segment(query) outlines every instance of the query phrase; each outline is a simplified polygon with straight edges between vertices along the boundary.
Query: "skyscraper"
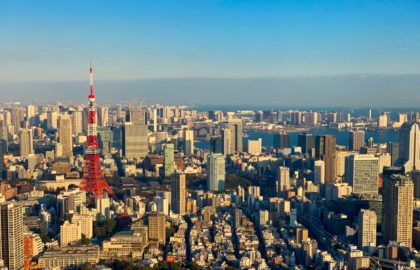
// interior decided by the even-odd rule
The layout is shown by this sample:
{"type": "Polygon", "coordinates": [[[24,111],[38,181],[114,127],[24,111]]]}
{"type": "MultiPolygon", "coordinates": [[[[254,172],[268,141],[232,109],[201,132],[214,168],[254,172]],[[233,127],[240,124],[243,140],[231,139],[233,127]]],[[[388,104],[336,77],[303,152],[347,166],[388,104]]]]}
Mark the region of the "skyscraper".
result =
{"type": "Polygon", "coordinates": [[[70,117],[68,115],[65,115],[61,116],[58,123],[59,141],[62,147],[62,155],[68,157],[74,156],[73,155],[73,151],[72,130],[72,125],[70,117]]]}
{"type": "Polygon", "coordinates": [[[47,129],[57,129],[58,112],[56,111],[48,111],[47,114],[47,129]]]}
{"type": "Polygon", "coordinates": [[[23,108],[17,107],[19,108],[13,108],[12,113],[12,124],[14,127],[14,133],[16,134],[22,126],[22,121],[24,121],[25,116],[25,112],[24,108],[23,108]]]}
{"type": "Polygon", "coordinates": [[[313,174],[314,174],[313,180],[314,184],[324,184],[325,182],[325,165],[324,161],[320,160],[315,160],[314,163],[314,170],[313,174]]]}
{"type": "Polygon", "coordinates": [[[314,136],[311,134],[307,133],[303,133],[298,135],[298,147],[299,145],[302,149],[302,153],[305,154],[310,154],[312,149],[314,146],[314,136]]]}
{"type": "Polygon", "coordinates": [[[23,242],[23,217],[24,213],[23,211],[23,207],[13,202],[7,202],[0,205],[0,211],[1,243],[1,257],[4,262],[6,267],[10,270],[18,270],[22,269],[24,264],[23,242]]]}
{"type": "Polygon", "coordinates": [[[148,130],[146,125],[135,125],[130,122],[126,122],[123,127],[122,132],[123,154],[126,158],[130,158],[139,159],[145,157],[148,153],[148,130]]]}
{"type": "Polygon", "coordinates": [[[413,170],[419,169],[420,163],[420,131],[418,123],[404,123],[401,127],[399,133],[399,157],[396,163],[400,166],[404,167],[407,173],[413,170]]]}
{"type": "Polygon", "coordinates": [[[98,113],[98,126],[100,127],[104,127],[108,126],[108,107],[104,106],[100,107],[99,106],[98,113]]]}
{"type": "Polygon", "coordinates": [[[82,110],[78,110],[80,109],[76,110],[71,113],[72,131],[74,135],[77,135],[83,132],[83,114],[82,110]]]}
{"type": "Polygon", "coordinates": [[[168,177],[173,174],[175,170],[174,165],[174,144],[170,143],[164,145],[164,173],[165,177],[168,177]]]}
{"type": "Polygon", "coordinates": [[[281,195],[283,191],[287,191],[290,187],[290,171],[288,167],[283,166],[279,166],[277,170],[276,181],[276,191],[278,195],[281,195]]]}
{"type": "Polygon", "coordinates": [[[364,146],[364,142],[365,132],[362,130],[351,130],[349,133],[349,150],[354,151],[359,151],[362,146],[364,146]]]}
{"type": "Polygon", "coordinates": [[[185,155],[189,156],[193,154],[194,152],[194,131],[192,130],[184,130],[183,133],[183,150],[185,155]]]}
{"type": "Polygon", "coordinates": [[[358,222],[358,247],[361,249],[365,249],[369,247],[376,247],[377,217],[376,213],[374,211],[363,209],[361,209],[359,213],[358,222]]]}
{"type": "Polygon", "coordinates": [[[273,138],[273,147],[278,149],[289,148],[290,146],[290,135],[285,132],[281,131],[281,132],[274,133],[273,138]]]}
{"type": "Polygon", "coordinates": [[[239,152],[237,153],[243,152],[243,126],[242,119],[229,119],[228,122],[228,127],[230,131],[231,136],[230,145],[230,154],[234,154],[232,153],[239,152]]]}
{"type": "Polygon", "coordinates": [[[345,179],[348,184],[352,186],[354,194],[378,194],[378,173],[379,159],[373,155],[361,154],[352,155],[345,158],[345,179]]]}
{"type": "Polygon", "coordinates": [[[174,213],[181,215],[181,216],[185,214],[186,207],[185,202],[186,204],[186,175],[183,173],[179,173],[176,177],[173,184],[172,183],[171,198],[172,202],[171,203],[172,209],[174,213]]]}
{"type": "Polygon", "coordinates": [[[395,165],[397,160],[398,160],[399,156],[399,143],[397,142],[387,142],[387,151],[391,156],[391,165],[395,165]]]}
{"type": "Polygon", "coordinates": [[[336,140],[335,136],[331,135],[324,135],[320,136],[317,136],[315,142],[315,154],[316,158],[324,161],[325,167],[325,182],[328,183],[335,181],[336,175],[336,140]]]}
{"type": "Polygon", "coordinates": [[[414,197],[413,199],[414,186],[411,180],[407,176],[399,175],[393,175],[389,176],[385,176],[383,180],[383,230],[384,242],[395,241],[404,244],[410,248],[412,245],[412,236],[413,214],[413,205],[414,197]]]}
{"type": "Polygon", "coordinates": [[[225,156],[221,154],[209,154],[207,160],[207,187],[209,191],[224,191],[225,189],[225,156]]]}
{"type": "Polygon", "coordinates": [[[221,132],[221,145],[222,152],[224,155],[228,155],[232,153],[230,152],[232,147],[231,144],[232,144],[231,139],[232,139],[231,132],[229,128],[223,128],[221,132]]]}
{"type": "Polygon", "coordinates": [[[30,129],[22,129],[19,131],[20,143],[20,156],[22,157],[26,157],[34,153],[33,143],[33,139],[32,130],[30,129]]]}

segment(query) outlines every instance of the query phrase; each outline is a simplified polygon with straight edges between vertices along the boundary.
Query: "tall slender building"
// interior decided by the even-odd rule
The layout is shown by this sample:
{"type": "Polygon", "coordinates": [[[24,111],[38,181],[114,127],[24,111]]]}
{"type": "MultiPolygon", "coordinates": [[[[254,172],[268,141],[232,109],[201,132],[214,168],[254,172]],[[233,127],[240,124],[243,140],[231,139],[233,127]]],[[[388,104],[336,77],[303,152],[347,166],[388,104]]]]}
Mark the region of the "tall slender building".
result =
{"type": "Polygon", "coordinates": [[[221,154],[209,154],[207,160],[207,187],[209,191],[224,191],[225,189],[225,156],[221,154]]]}
{"type": "Polygon", "coordinates": [[[23,236],[24,231],[23,220],[23,207],[13,202],[7,202],[0,205],[0,212],[1,244],[1,259],[3,259],[5,266],[10,270],[18,270],[23,269],[24,262],[23,241],[24,243],[23,236]]]}
{"type": "Polygon", "coordinates": [[[358,247],[361,249],[365,249],[369,247],[376,247],[377,220],[377,216],[375,212],[370,210],[362,209],[361,209],[359,213],[358,222],[358,247]]]}
{"type": "Polygon", "coordinates": [[[80,184],[80,189],[91,192],[97,199],[103,198],[105,192],[111,195],[113,195],[112,191],[105,180],[102,170],[100,162],[100,153],[97,135],[96,108],[95,97],[94,93],[93,80],[92,67],[90,67],[90,90],[89,99],[88,122],[88,130],[85,154],[85,162],[84,167],[83,178],[80,184]]]}
{"type": "Polygon", "coordinates": [[[184,130],[183,133],[183,150],[185,155],[189,156],[193,154],[194,152],[194,131],[192,130],[184,130]]]}
{"type": "Polygon", "coordinates": [[[276,191],[278,195],[282,195],[280,194],[284,191],[287,191],[290,187],[290,171],[288,167],[280,166],[279,166],[277,170],[276,181],[276,191]]]}
{"type": "Polygon", "coordinates": [[[73,155],[73,151],[72,130],[72,126],[71,119],[68,115],[65,115],[61,116],[58,122],[59,141],[62,147],[62,155],[68,157],[74,156],[73,155]]]}
{"type": "Polygon", "coordinates": [[[23,157],[28,157],[29,155],[34,153],[33,143],[33,139],[32,130],[30,129],[22,129],[19,131],[20,143],[20,156],[23,157]]]}
{"type": "Polygon", "coordinates": [[[168,177],[173,174],[175,170],[174,163],[174,144],[170,143],[164,145],[164,173],[165,177],[168,177]]]}
{"type": "Polygon", "coordinates": [[[228,122],[228,127],[230,131],[231,136],[230,145],[230,153],[232,154],[236,152],[241,153],[239,152],[243,152],[243,126],[242,119],[229,119],[228,122]]]}
{"type": "Polygon", "coordinates": [[[365,146],[364,145],[365,136],[365,132],[362,130],[351,130],[349,133],[349,150],[354,151],[359,151],[361,147],[365,146]]]}
{"type": "Polygon", "coordinates": [[[74,135],[77,135],[83,132],[83,111],[78,109],[79,110],[76,110],[71,113],[72,131],[74,135]]]}
{"type": "Polygon", "coordinates": [[[97,114],[98,114],[98,126],[100,127],[104,127],[108,126],[108,107],[104,106],[100,107],[97,114]]]}
{"type": "Polygon", "coordinates": [[[314,168],[313,175],[314,175],[313,179],[313,183],[318,185],[321,184],[325,184],[325,165],[324,161],[320,160],[315,160],[314,163],[314,168]]]}
{"type": "Polygon", "coordinates": [[[414,190],[414,186],[411,180],[407,176],[399,175],[393,175],[389,176],[385,176],[383,180],[383,230],[384,242],[395,241],[410,247],[412,246],[413,209],[414,198],[413,194],[414,190]]]}
{"type": "Polygon", "coordinates": [[[228,155],[231,154],[231,138],[232,138],[230,129],[228,128],[224,128],[221,132],[221,146],[222,152],[224,155],[228,155]]]}
{"type": "Polygon", "coordinates": [[[324,161],[325,167],[325,182],[328,183],[335,181],[336,175],[336,140],[335,136],[331,135],[324,135],[320,136],[317,136],[315,140],[315,154],[316,158],[324,161]]]}
{"type": "Polygon", "coordinates": [[[186,175],[183,173],[181,173],[176,176],[175,181],[172,185],[171,196],[171,200],[172,200],[171,204],[173,212],[178,214],[182,216],[183,215],[185,214],[186,206],[186,175]]]}
{"type": "Polygon", "coordinates": [[[298,135],[298,147],[299,145],[302,149],[302,153],[305,154],[310,154],[312,149],[314,146],[314,137],[312,134],[308,133],[303,133],[298,135]]]}
{"type": "Polygon", "coordinates": [[[420,169],[420,131],[418,123],[409,123],[407,122],[402,125],[400,129],[399,136],[399,157],[396,163],[400,166],[404,167],[406,173],[411,172],[409,171],[420,169]]]}

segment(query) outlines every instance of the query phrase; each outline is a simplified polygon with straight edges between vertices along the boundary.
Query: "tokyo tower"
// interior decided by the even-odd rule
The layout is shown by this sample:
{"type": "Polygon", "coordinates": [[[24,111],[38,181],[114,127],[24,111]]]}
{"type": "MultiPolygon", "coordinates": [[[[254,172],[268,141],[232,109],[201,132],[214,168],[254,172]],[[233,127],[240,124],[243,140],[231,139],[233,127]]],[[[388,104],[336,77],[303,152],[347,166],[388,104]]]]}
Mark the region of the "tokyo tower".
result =
{"type": "Polygon", "coordinates": [[[101,169],[100,160],[100,152],[98,148],[97,128],[96,111],[95,97],[94,92],[93,81],[92,66],[90,66],[90,90],[89,99],[88,122],[88,130],[86,147],[85,154],[86,152],[83,174],[83,178],[80,184],[81,189],[92,193],[94,197],[98,198],[102,198],[105,192],[112,196],[114,196],[111,189],[105,180],[104,176],[101,169]]]}

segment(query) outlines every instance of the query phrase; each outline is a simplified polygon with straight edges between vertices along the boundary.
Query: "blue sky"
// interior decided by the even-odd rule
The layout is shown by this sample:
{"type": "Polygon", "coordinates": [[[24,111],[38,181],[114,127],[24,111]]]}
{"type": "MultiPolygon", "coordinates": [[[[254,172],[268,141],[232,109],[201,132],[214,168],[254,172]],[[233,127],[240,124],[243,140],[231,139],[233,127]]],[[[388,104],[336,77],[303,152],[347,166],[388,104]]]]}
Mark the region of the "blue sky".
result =
{"type": "Polygon", "coordinates": [[[21,1],[6,0],[0,2],[0,92],[4,92],[4,82],[13,89],[9,82],[54,81],[86,81],[89,61],[93,60],[96,80],[154,79],[167,78],[257,78],[271,77],[291,78],[365,74],[395,75],[420,74],[420,1],[342,1],[336,0],[314,1],[267,1],[263,0],[209,1],[204,0],[166,1],[157,0],[143,1],[21,1]]]}

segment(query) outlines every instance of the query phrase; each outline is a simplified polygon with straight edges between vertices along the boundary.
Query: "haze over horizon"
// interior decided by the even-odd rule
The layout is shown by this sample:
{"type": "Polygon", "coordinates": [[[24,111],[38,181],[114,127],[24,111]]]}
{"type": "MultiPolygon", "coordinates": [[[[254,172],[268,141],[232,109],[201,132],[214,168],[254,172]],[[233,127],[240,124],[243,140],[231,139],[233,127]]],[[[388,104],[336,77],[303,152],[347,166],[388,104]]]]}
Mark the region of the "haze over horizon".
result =
{"type": "Polygon", "coordinates": [[[336,1],[326,2],[304,1],[158,1],[126,1],[122,4],[113,2],[89,1],[77,6],[69,2],[54,3],[40,0],[35,7],[30,1],[4,1],[0,3],[0,101],[25,100],[55,101],[60,100],[85,101],[86,95],[89,62],[93,61],[99,101],[129,100],[134,97],[144,98],[148,103],[172,103],[236,105],[245,104],[265,105],[328,106],[340,105],[353,106],[416,106],[420,101],[419,95],[410,95],[420,91],[420,30],[419,1],[394,2],[388,1],[336,1]]]}

